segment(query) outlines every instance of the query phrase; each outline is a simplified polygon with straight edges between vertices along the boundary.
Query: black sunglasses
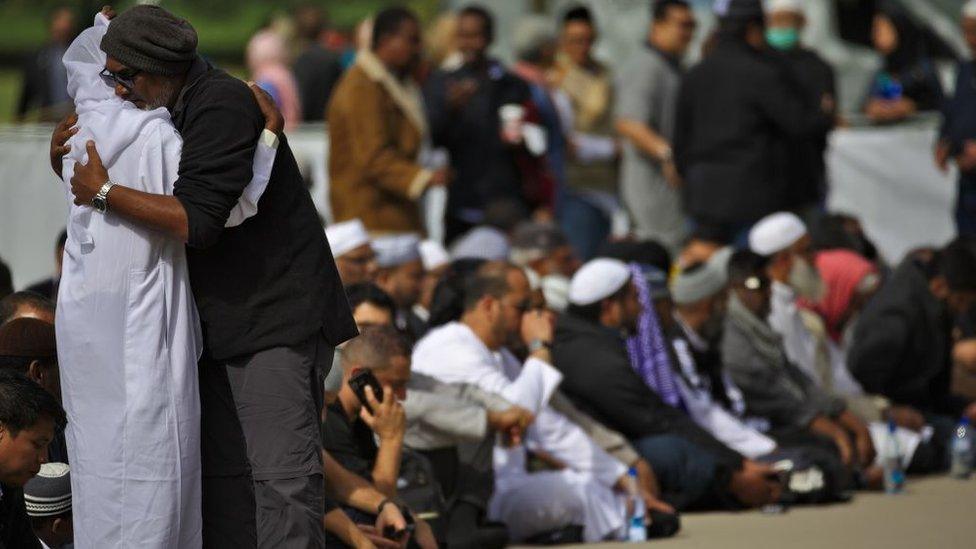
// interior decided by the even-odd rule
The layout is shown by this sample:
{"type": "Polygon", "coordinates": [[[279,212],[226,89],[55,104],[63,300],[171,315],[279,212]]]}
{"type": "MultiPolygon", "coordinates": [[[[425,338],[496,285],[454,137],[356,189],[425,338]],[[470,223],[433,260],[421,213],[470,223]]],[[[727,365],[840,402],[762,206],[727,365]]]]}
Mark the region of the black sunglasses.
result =
{"type": "Polygon", "coordinates": [[[134,86],[134,78],[142,71],[138,70],[127,70],[124,74],[112,72],[107,69],[103,69],[100,73],[100,75],[107,85],[114,88],[117,85],[121,85],[127,90],[131,92],[134,86]]]}

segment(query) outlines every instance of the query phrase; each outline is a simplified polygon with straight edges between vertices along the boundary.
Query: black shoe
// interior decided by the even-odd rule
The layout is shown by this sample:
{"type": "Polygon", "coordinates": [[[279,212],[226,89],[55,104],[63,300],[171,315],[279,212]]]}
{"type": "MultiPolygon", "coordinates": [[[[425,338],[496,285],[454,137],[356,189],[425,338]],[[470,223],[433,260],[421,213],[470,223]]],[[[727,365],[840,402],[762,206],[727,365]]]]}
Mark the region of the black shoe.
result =
{"type": "Polygon", "coordinates": [[[651,522],[647,527],[647,535],[648,539],[665,538],[671,537],[677,534],[681,528],[679,515],[655,511],[651,511],[649,517],[651,522]]]}

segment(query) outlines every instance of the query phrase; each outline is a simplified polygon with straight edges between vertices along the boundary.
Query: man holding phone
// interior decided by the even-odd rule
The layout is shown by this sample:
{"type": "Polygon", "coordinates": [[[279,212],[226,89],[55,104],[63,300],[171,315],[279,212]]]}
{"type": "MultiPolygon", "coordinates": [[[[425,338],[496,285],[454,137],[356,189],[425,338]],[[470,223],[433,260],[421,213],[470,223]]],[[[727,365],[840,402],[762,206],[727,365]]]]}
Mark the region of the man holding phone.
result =
{"type": "MultiPolygon", "coordinates": [[[[406,388],[410,378],[410,346],[392,326],[366,328],[359,337],[346,344],[342,351],[343,382],[336,401],[329,406],[322,428],[325,450],[346,469],[368,480],[392,501],[397,497],[397,483],[402,455],[406,421],[405,413],[400,401],[406,398],[406,388]]],[[[423,548],[436,547],[436,543],[428,526],[421,521],[416,521],[415,542],[423,548]]],[[[397,532],[390,534],[401,537],[406,534],[397,532]]]]}

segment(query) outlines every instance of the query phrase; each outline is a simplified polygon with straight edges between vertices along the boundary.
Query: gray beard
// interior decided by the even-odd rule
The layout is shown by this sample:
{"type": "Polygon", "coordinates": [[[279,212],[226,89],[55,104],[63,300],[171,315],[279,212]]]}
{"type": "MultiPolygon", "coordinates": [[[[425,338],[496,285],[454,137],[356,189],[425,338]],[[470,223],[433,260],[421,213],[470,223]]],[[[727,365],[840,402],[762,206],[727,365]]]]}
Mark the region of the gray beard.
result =
{"type": "Polygon", "coordinates": [[[167,80],[163,86],[155,97],[146,99],[146,106],[143,108],[148,111],[163,107],[167,107],[179,91],[175,82],[167,80]]]}

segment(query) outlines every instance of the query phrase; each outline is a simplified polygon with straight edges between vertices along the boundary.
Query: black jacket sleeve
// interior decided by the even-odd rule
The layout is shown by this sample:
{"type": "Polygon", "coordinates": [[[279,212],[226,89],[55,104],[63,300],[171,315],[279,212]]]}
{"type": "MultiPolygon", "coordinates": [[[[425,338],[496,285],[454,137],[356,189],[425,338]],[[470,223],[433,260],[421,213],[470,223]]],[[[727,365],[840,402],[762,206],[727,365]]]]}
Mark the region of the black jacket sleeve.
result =
{"type": "Polygon", "coordinates": [[[174,195],[185,208],[188,219],[188,245],[197,248],[206,248],[216,243],[231,211],[252,178],[253,158],[258,138],[263,126],[263,119],[250,89],[242,82],[230,79],[213,79],[199,84],[206,87],[197,91],[188,106],[182,132],[183,144],[178,178],[174,186],[174,195]]]}

